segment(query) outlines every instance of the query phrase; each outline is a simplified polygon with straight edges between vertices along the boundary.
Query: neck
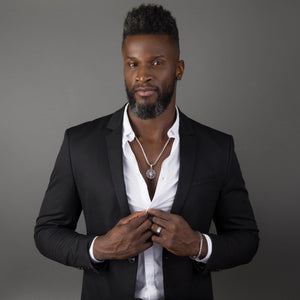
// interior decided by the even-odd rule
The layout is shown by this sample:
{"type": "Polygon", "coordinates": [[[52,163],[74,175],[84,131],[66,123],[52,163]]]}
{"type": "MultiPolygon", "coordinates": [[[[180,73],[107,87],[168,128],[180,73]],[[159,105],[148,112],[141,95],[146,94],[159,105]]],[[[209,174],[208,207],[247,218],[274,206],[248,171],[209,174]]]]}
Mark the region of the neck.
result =
{"type": "Polygon", "coordinates": [[[172,101],[164,112],[159,116],[155,118],[145,120],[141,119],[132,113],[130,106],[128,108],[128,114],[131,125],[133,130],[138,138],[142,141],[156,142],[165,141],[167,137],[167,133],[175,121],[176,117],[176,112],[175,103],[172,101]]]}

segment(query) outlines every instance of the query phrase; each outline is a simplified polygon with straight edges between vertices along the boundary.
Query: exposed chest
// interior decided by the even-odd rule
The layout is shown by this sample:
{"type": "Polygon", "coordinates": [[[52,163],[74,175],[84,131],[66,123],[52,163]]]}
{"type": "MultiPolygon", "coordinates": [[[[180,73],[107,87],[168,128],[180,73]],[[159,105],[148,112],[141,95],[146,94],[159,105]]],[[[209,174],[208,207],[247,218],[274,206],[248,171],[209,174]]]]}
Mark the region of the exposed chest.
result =
{"type": "Polygon", "coordinates": [[[149,195],[151,200],[153,199],[156,189],[161,170],[162,164],[165,159],[170,155],[174,140],[172,137],[164,150],[162,151],[164,144],[161,143],[157,144],[143,144],[144,153],[139,145],[136,140],[133,141],[129,144],[135,156],[136,160],[138,164],[139,170],[146,183],[149,195]],[[156,176],[152,179],[150,179],[146,176],[146,172],[151,168],[146,159],[147,158],[149,163],[152,164],[156,161],[160,154],[161,155],[156,164],[152,167],[156,174],[156,176]]]}

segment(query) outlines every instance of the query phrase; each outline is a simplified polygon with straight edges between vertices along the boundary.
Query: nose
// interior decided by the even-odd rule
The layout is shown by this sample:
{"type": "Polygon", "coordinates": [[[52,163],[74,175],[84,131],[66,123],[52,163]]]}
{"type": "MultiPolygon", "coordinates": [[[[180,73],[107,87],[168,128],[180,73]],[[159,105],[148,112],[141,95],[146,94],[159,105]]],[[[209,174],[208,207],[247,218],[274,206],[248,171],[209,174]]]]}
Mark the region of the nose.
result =
{"type": "Polygon", "coordinates": [[[137,72],[136,78],[136,82],[137,81],[141,83],[149,82],[152,78],[152,75],[149,69],[150,68],[140,66],[137,72]]]}

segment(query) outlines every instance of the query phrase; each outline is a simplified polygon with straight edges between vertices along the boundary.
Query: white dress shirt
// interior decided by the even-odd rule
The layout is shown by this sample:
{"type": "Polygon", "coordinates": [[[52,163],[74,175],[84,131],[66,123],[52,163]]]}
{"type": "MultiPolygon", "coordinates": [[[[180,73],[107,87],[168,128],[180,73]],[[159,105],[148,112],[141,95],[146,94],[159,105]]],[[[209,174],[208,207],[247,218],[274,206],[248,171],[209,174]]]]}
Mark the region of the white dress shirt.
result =
{"type": "MultiPolygon", "coordinates": [[[[151,202],[146,182],[140,172],[136,158],[131,148],[129,142],[134,141],[135,135],[130,123],[127,112],[128,103],[124,110],[122,143],[123,155],[123,171],[126,191],[129,207],[131,213],[138,211],[147,210],[151,208],[160,209],[169,213],[173,204],[178,185],[180,161],[179,150],[179,114],[176,106],[176,119],[174,123],[167,133],[168,137],[174,139],[170,155],[163,161],[154,196],[151,202]]],[[[146,300],[159,300],[164,299],[164,295],[162,263],[162,247],[157,244],[152,244],[154,245],[139,255],[138,260],[138,267],[136,281],[135,297],[146,300]]],[[[211,254],[212,248],[210,237],[205,234],[208,244],[208,252],[206,257],[200,261],[206,263],[211,254]]],[[[93,242],[90,248],[90,255],[93,261],[98,262],[93,255],[93,242]]]]}

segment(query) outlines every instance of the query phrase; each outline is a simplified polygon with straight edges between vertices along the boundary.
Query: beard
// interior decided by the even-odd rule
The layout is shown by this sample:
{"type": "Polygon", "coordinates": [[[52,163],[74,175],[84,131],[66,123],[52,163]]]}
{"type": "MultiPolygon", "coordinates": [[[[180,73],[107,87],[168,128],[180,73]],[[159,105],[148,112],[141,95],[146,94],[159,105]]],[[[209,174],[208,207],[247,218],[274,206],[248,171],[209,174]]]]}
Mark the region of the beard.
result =
{"type": "MultiPolygon", "coordinates": [[[[172,97],[174,93],[176,81],[176,76],[173,81],[169,84],[165,92],[163,94],[157,87],[156,91],[157,95],[157,99],[155,103],[145,104],[138,104],[135,97],[135,89],[141,86],[141,85],[134,86],[130,91],[128,88],[126,82],[125,83],[126,90],[127,96],[132,113],[143,120],[156,118],[164,112],[170,104],[172,97]]],[[[147,96],[143,97],[146,101],[147,96]]],[[[148,87],[154,87],[149,85],[148,85],[148,87]]]]}

